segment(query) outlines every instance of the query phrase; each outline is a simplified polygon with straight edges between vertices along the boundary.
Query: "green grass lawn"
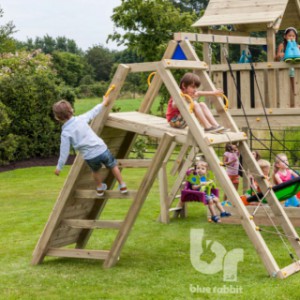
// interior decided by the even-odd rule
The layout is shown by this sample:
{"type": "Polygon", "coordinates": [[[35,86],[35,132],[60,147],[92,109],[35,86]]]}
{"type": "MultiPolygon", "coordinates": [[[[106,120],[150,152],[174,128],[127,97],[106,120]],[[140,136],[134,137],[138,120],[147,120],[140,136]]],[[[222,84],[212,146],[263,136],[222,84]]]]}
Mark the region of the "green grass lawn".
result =
{"type": "MultiPolygon", "coordinates": [[[[300,274],[296,274],[284,280],[270,278],[242,227],[238,225],[225,225],[208,223],[206,217],[206,208],[198,203],[189,203],[188,208],[188,218],[172,220],[170,224],[166,225],[157,222],[159,211],[159,194],[157,181],[152,189],[122,252],[120,260],[114,268],[106,270],[101,267],[101,261],[54,258],[46,258],[43,264],[36,266],[30,265],[32,253],[52,209],[56,198],[68,173],[68,166],[59,178],[53,175],[53,167],[35,167],[0,173],[0,222],[1,226],[0,247],[1,270],[0,275],[0,299],[234,299],[265,299],[269,297],[273,299],[297,299],[300,274]],[[244,260],[238,264],[237,282],[223,282],[223,271],[211,275],[203,274],[194,269],[190,260],[190,228],[205,230],[205,239],[220,242],[227,251],[240,247],[244,252],[244,260]],[[240,292],[236,295],[229,292],[213,293],[214,289],[225,288],[240,292]],[[193,293],[197,287],[199,293],[193,293]]],[[[273,236],[265,236],[283,267],[290,263],[287,252],[278,250],[283,246],[278,238],[273,236]]],[[[105,245],[112,235],[112,231],[99,231],[93,234],[87,247],[91,249],[102,249],[103,240],[105,245]]],[[[128,207],[128,201],[116,205],[108,204],[105,217],[110,218],[113,214],[117,218],[121,217],[128,207]]],[[[135,184],[141,177],[142,173],[127,170],[123,174],[131,189],[137,188],[135,184]]],[[[203,256],[208,262],[214,258],[211,252],[203,256]]]]}
{"type": "MultiPolygon", "coordinates": [[[[53,176],[54,167],[36,167],[0,173],[0,224],[1,228],[0,243],[0,299],[154,299],[299,299],[298,289],[300,274],[295,274],[284,280],[270,278],[252,244],[241,226],[209,223],[206,217],[206,207],[198,203],[188,203],[188,217],[184,219],[174,219],[167,225],[157,222],[160,209],[158,183],[155,182],[124,247],[119,261],[115,267],[110,269],[103,269],[101,261],[95,260],[56,258],[46,257],[43,263],[37,266],[31,266],[32,253],[52,210],[53,206],[71,167],[66,166],[59,177],[53,176]],[[237,269],[237,281],[223,281],[223,270],[213,274],[206,274],[193,268],[190,258],[190,229],[204,229],[204,240],[220,243],[228,252],[237,248],[242,249],[244,256],[237,269]]],[[[265,238],[280,266],[283,267],[291,263],[288,253],[277,236],[264,233],[265,238]]],[[[110,243],[116,231],[108,230],[96,230],[88,243],[88,249],[102,249],[110,243]]],[[[105,210],[104,217],[110,219],[123,217],[130,203],[127,199],[109,202],[105,210]]],[[[122,172],[130,190],[137,189],[144,170],[127,169],[122,172]]],[[[76,102],[76,113],[85,111],[97,103],[99,99],[89,101],[81,100],[76,102]]],[[[208,263],[214,260],[214,256],[209,246],[200,258],[208,263]]],[[[170,177],[170,184],[175,179],[170,177]]]]}

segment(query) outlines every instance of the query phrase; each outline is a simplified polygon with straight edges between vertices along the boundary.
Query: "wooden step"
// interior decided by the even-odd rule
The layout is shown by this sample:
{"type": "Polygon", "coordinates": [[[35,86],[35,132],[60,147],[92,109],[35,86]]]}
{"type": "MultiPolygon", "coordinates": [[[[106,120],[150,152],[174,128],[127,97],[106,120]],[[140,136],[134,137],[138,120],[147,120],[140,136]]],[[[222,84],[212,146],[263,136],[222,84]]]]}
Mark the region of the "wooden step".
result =
{"type": "Polygon", "coordinates": [[[94,250],[78,249],[58,248],[49,248],[47,254],[45,255],[59,257],[79,258],[94,259],[105,260],[110,252],[107,250],[94,250]]]}
{"type": "Polygon", "coordinates": [[[231,142],[246,141],[247,139],[247,135],[243,132],[226,132],[224,133],[216,133],[206,134],[205,139],[208,145],[213,145],[231,142]]]}
{"type": "Polygon", "coordinates": [[[288,277],[288,276],[300,271],[300,260],[298,260],[289,265],[285,267],[280,270],[279,274],[277,274],[277,278],[278,277],[282,279],[288,277]]]}
{"type": "Polygon", "coordinates": [[[128,191],[128,192],[124,194],[120,193],[120,191],[107,190],[105,191],[103,196],[98,196],[96,192],[96,190],[89,190],[77,189],[74,194],[74,198],[81,199],[88,199],[92,200],[99,199],[132,199],[135,197],[136,193],[136,191],[128,191]]]}
{"type": "Polygon", "coordinates": [[[152,160],[150,159],[118,159],[118,166],[121,168],[147,168],[151,166],[152,160]]]}
{"type": "Polygon", "coordinates": [[[73,228],[77,228],[94,229],[118,229],[122,226],[123,222],[124,221],[114,220],[92,220],[74,219],[66,219],[62,221],[62,225],[66,225],[73,228]]]}

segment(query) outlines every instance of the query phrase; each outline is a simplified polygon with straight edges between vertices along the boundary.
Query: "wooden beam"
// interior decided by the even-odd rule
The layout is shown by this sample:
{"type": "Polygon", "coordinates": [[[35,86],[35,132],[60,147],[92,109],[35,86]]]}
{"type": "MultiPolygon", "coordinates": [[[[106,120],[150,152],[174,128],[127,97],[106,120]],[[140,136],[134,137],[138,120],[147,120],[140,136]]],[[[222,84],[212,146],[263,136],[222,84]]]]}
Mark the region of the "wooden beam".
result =
{"type": "Polygon", "coordinates": [[[268,44],[266,38],[249,37],[241,36],[228,36],[213,34],[204,34],[194,33],[180,32],[178,33],[174,33],[174,40],[179,41],[188,40],[191,42],[201,42],[212,43],[233,44],[258,45],[264,45],[268,44]]]}
{"type": "Polygon", "coordinates": [[[96,229],[120,229],[123,223],[123,221],[113,220],[92,220],[74,219],[66,219],[62,221],[62,225],[66,225],[73,228],[77,228],[96,229]]]}
{"type": "Polygon", "coordinates": [[[113,199],[111,200],[118,199],[132,199],[136,195],[136,191],[128,191],[128,192],[124,194],[120,193],[120,191],[115,191],[109,190],[105,191],[104,195],[100,197],[97,195],[96,190],[87,190],[77,189],[74,194],[74,198],[79,199],[93,200],[102,199],[113,199]]]}
{"type": "Polygon", "coordinates": [[[76,258],[95,259],[103,260],[107,258],[109,251],[105,250],[89,250],[77,249],[57,248],[49,248],[48,252],[47,253],[48,256],[65,257],[76,258]]]}
{"type": "Polygon", "coordinates": [[[120,230],[116,240],[115,240],[107,258],[104,263],[103,267],[106,268],[112,267],[116,263],[122,248],[133,226],[138,214],[141,209],[152,186],[160,168],[162,163],[168,152],[171,145],[174,140],[174,136],[169,134],[165,134],[159,145],[155,155],[153,159],[153,167],[149,168],[142,181],[140,187],[132,205],[128,211],[127,215],[124,221],[124,224],[120,230]]]}

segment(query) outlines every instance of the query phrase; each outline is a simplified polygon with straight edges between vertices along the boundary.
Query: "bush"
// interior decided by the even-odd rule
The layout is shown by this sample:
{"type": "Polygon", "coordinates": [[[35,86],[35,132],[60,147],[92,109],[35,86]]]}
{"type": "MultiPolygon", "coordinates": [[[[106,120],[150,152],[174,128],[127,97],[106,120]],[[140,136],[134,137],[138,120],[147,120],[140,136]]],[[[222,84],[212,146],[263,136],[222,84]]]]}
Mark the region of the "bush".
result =
{"type": "Polygon", "coordinates": [[[82,98],[102,97],[106,92],[108,88],[108,83],[104,82],[97,82],[99,83],[87,84],[83,84],[76,88],[75,91],[77,98],[81,99],[82,98]]]}
{"type": "Polygon", "coordinates": [[[75,98],[71,90],[59,85],[60,83],[51,67],[50,57],[36,52],[32,54],[25,52],[21,52],[15,55],[6,54],[0,59],[0,83],[1,119],[0,125],[1,137],[0,149],[1,153],[0,163],[4,164],[10,161],[25,159],[33,157],[47,157],[58,153],[59,145],[60,126],[54,121],[52,113],[52,105],[61,98],[65,98],[72,103],[75,98]]]}

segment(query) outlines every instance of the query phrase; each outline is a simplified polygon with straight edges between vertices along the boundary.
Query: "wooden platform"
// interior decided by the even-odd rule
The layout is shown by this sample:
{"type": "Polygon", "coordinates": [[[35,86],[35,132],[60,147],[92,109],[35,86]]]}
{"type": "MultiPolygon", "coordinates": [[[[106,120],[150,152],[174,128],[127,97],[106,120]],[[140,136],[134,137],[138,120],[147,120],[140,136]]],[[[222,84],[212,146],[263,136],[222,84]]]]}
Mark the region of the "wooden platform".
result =
{"type": "MultiPolygon", "coordinates": [[[[188,127],[184,129],[177,129],[170,126],[165,118],[155,116],[138,112],[121,112],[117,113],[110,113],[105,125],[111,127],[119,129],[131,131],[142,135],[146,135],[158,138],[160,139],[164,133],[169,133],[175,136],[175,141],[180,144],[184,144],[188,143],[192,146],[198,145],[196,144],[193,139],[188,138],[188,127]]],[[[224,133],[217,133],[205,134],[206,140],[208,145],[239,141],[243,140],[247,140],[246,134],[242,132],[228,132],[224,133]]]]}

